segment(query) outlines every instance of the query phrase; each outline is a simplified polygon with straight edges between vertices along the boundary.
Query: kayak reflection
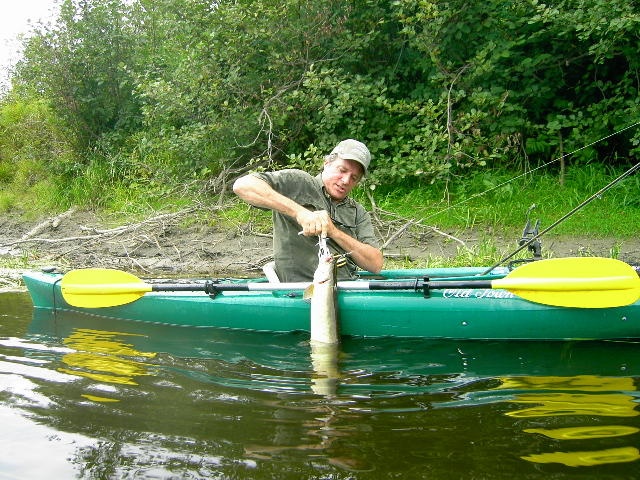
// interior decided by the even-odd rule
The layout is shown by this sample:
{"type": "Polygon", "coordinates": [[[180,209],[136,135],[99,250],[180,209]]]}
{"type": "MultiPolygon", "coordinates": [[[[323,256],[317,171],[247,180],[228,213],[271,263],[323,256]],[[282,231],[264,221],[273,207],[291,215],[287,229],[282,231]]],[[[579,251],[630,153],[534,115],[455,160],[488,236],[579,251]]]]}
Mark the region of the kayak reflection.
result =
{"type": "MultiPolygon", "coordinates": [[[[444,384],[466,384],[475,380],[499,377],[503,389],[510,388],[516,380],[505,380],[517,376],[521,389],[546,389],[544,383],[555,378],[576,377],[572,381],[582,383],[563,385],[563,389],[586,390],[588,382],[596,383],[603,377],[630,377],[640,375],[640,350],[638,343],[591,341],[545,342],[465,341],[416,339],[343,337],[339,346],[338,363],[319,362],[314,372],[307,333],[287,333],[279,334],[204,327],[182,327],[102,318],[75,312],[56,312],[35,308],[29,330],[29,334],[50,337],[74,349],[76,353],[67,358],[67,366],[77,373],[83,370],[78,365],[90,360],[82,357],[81,352],[91,352],[94,359],[115,361],[110,365],[94,364],[96,371],[121,377],[123,381],[132,381],[141,375],[150,375],[156,369],[166,368],[167,359],[217,360],[231,366],[237,364],[251,365],[245,386],[252,389],[310,392],[314,378],[326,376],[336,383],[337,393],[375,395],[437,391],[444,384]]],[[[171,360],[171,368],[179,368],[179,362],[171,360]]],[[[243,378],[236,378],[234,385],[241,385],[243,378]]],[[[548,388],[559,386],[557,381],[548,388]]]]}
{"type": "MultiPolygon", "coordinates": [[[[337,351],[327,355],[312,355],[306,333],[287,333],[279,334],[215,328],[171,326],[102,318],[76,312],[56,312],[35,308],[29,330],[30,334],[49,337],[74,349],[63,361],[70,373],[87,376],[106,375],[102,380],[135,384],[144,376],[153,375],[159,370],[170,368],[200,379],[254,390],[308,393],[326,391],[332,394],[373,396],[437,392],[489,378],[500,378],[501,389],[515,388],[516,376],[520,390],[555,390],[561,382],[563,390],[586,390],[592,382],[592,388],[601,388],[601,377],[627,378],[640,375],[640,350],[638,343],[591,341],[554,342],[463,341],[416,339],[343,337],[337,351]],[[193,368],[194,362],[216,362],[215,376],[193,368]],[[567,377],[573,377],[573,385],[568,383],[567,377]]],[[[450,398],[459,405],[476,401],[472,394],[461,398],[450,398]]]]}

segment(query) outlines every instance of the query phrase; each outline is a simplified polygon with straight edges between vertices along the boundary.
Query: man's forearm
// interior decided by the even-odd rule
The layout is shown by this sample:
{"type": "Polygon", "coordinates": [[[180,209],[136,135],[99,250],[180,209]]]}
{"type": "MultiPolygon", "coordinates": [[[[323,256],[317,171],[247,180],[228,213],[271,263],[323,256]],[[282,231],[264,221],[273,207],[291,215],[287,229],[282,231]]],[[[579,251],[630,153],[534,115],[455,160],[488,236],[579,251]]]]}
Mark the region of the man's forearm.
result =
{"type": "Polygon", "coordinates": [[[344,251],[349,252],[352,259],[359,267],[373,273],[379,273],[383,265],[383,255],[381,251],[375,247],[362,242],[342,231],[337,228],[333,228],[329,234],[330,238],[338,244],[344,251]]]}
{"type": "Polygon", "coordinates": [[[234,193],[251,205],[258,207],[270,209],[291,217],[299,224],[302,232],[307,236],[322,235],[326,236],[329,226],[330,220],[327,211],[311,211],[285,196],[276,191],[266,182],[252,175],[247,175],[236,180],[233,187],[234,193]]]}
{"type": "Polygon", "coordinates": [[[258,207],[277,211],[283,214],[296,218],[300,215],[301,211],[306,209],[292,200],[274,190],[267,182],[252,175],[247,175],[238,179],[234,182],[233,189],[234,193],[251,205],[258,207]]]}

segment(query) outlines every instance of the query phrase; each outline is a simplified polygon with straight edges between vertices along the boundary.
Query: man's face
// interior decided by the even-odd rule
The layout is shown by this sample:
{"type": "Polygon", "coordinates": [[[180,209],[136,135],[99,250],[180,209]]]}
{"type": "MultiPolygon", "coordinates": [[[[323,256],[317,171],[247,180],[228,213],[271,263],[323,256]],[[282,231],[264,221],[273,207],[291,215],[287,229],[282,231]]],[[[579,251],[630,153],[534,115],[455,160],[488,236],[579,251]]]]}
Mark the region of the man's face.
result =
{"type": "Polygon", "coordinates": [[[357,184],[363,176],[363,168],[358,162],[351,160],[336,159],[336,160],[325,161],[322,177],[323,182],[326,189],[331,198],[335,200],[343,200],[357,184]]]}

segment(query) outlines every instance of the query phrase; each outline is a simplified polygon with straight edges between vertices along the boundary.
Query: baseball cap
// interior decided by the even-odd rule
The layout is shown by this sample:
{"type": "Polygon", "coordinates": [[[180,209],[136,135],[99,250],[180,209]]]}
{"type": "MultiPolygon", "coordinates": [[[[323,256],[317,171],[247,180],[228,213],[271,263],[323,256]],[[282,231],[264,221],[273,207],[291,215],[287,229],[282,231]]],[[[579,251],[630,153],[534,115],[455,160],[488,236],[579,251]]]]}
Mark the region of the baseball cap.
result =
{"type": "Polygon", "coordinates": [[[348,139],[340,142],[331,152],[330,156],[336,155],[338,158],[348,160],[353,160],[361,164],[364,170],[364,174],[366,175],[371,160],[371,156],[369,150],[363,143],[353,139],[348,139]]]}

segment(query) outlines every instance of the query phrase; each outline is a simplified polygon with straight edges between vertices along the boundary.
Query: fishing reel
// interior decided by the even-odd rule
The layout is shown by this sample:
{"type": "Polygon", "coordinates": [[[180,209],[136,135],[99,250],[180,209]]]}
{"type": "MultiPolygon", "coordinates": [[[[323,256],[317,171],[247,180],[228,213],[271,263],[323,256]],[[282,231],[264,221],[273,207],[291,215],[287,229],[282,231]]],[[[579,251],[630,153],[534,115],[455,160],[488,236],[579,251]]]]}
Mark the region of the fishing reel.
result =
{"type": "Polygon", "coordinates": [[[526,246],[528,250],[532,254],[532,258],[528,259],[522,259],[514,260],[509,263],[509,267],[515,268],[518,264],[525,263],[542,259],[542,243],[539,238],[539,233],[540,221],[538,218],[533,225],[530,219],[531,212],[536,208],[536,204],[532,204],[527,211],[526,218],[526,223],[521,237],[518,241],[519,248],[526,246]]]}

